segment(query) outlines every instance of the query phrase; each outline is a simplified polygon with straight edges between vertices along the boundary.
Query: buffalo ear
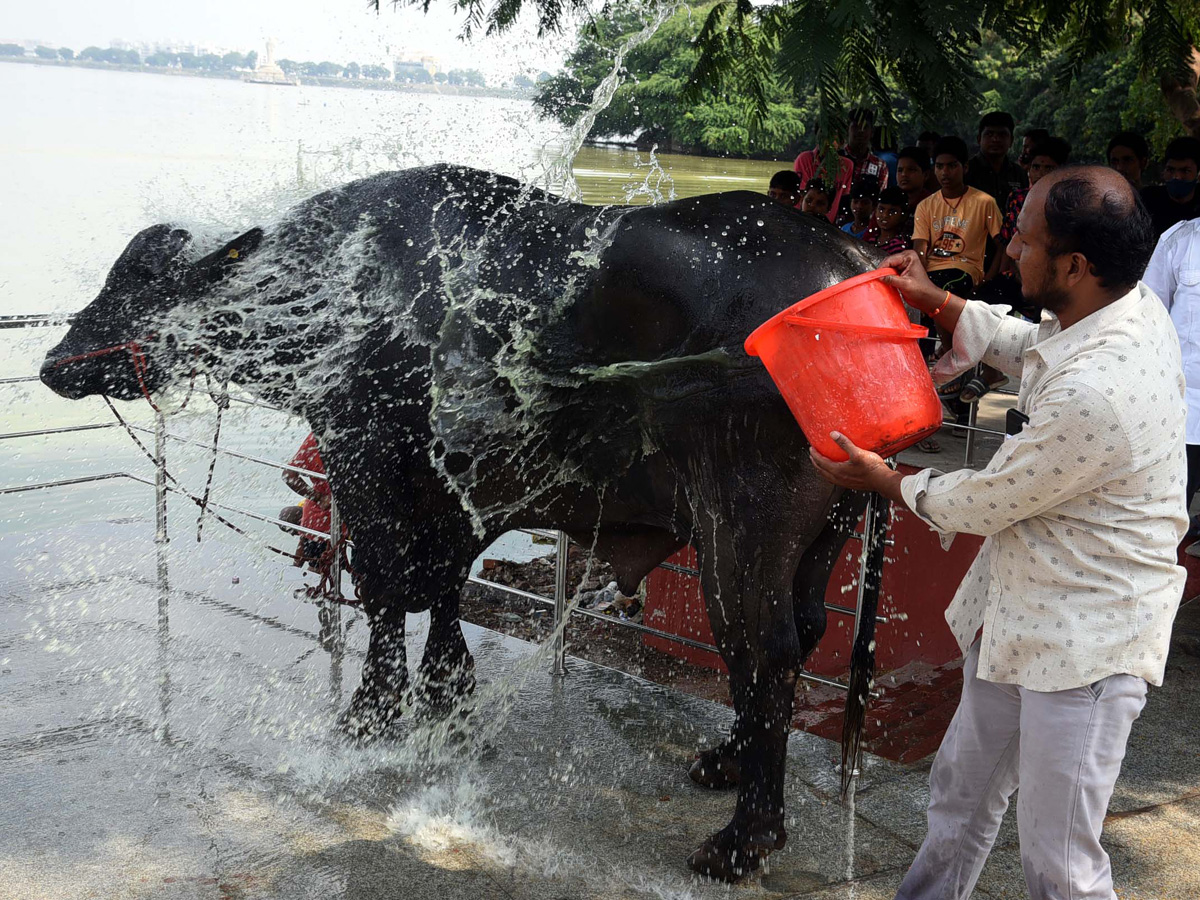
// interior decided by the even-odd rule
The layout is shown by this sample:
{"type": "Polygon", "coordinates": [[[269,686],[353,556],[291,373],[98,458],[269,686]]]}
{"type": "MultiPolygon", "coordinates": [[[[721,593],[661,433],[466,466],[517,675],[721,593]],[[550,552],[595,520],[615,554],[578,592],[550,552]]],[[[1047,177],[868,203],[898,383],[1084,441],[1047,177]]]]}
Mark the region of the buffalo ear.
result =
{"type": "Polygon", "coordinates": [[[127,276],[135,276],[148,281],[165,273],[191,241],[191,234],[184,229],[164,224],[157,224],[141,231],[131,240],[113,268],[113,272],[127,276]]]}
{"type": "Polygon", "coordinates": [[[219,249],[207,255],[196,263],[196,268],[212,281],[217,281],[224,277],[230,269],[255,250],[262,242],[265,232],[260,228],[256,227],[235,238],[219,249]]]}

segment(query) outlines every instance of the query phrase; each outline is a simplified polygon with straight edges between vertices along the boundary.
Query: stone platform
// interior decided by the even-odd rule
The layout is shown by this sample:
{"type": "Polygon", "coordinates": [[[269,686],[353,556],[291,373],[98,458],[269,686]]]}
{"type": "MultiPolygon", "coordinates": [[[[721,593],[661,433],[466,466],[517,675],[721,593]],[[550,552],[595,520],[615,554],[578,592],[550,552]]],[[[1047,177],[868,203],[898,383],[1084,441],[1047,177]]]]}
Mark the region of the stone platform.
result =
{"type": "MultiPolygon", "coordinates": [[[[728,708],[575,659],[565,680],[552,679],[539,648],[472,626],[464,627],[479,668],[483,737],[467,747],[430,740],[431,731],[409,723],[400,742],[355,749],[332,736],[333,717],[357,682],[366,626],[349,615],[348,647],[341,672],[318,642],[316,608],[293,597],[300,573],[211,525],[201,546],[181,529],[169,551],[170,590],[165,628],[159,618],[152,525],[140,514],[5,537],[0,549],[0,898],[343,898],[347,900],[663,898],[890,898],[923,836],[928,762],[905,764],[868,757],[852,811],[837,798],[836,744],[812,734],[794,733],[789,749],[788,848],[773,857],[769,873],[732,887],[696,881],[683,864],[688,852],[729,818],[734,797],[697,789],[685,775],[695,750],[718,740],[732,719],[728,708]]],[[[1123,900],[1183,900],[1200,896],[1200,724],[1195,702],[1200,659],[1178,652],[1172,656],[1166,689],[1155,691],[1134,733],[1107,834],[1123,900]]],[[[1014,824],[1007,821],[976,897],[1024,897],[1014,824]]],[[[410,617],[409,659],[418,659],[427,620],[410,617]]],[[[1200,633],[1200,609],[1193,603],[1181,615],[1181,634],[1200,633]]]]}

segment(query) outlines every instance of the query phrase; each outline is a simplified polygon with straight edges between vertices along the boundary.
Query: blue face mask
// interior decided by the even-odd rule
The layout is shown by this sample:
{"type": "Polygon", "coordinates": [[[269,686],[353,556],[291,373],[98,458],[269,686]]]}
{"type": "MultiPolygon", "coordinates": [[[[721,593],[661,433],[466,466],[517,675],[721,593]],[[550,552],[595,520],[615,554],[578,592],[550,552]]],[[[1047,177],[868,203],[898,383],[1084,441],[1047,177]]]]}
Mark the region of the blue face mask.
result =
{"type": "Polygon", "coordinates": [[[1197,180],[1170,179],[1164,183],[1167,192],[1170,197],[1176,200],[1184,200],[1193,192],[1197,184],[1197,180]]]}

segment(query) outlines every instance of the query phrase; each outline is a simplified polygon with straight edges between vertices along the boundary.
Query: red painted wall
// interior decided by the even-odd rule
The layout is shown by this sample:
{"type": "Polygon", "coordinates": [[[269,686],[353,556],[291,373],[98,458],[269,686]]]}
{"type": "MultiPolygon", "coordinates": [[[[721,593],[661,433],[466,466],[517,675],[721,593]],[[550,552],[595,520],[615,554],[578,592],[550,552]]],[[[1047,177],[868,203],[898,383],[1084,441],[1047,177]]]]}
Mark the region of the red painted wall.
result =
{"type": "MultiPolygon", "coordinates": [[[[936,666],[959,657],[959,650],[945,622],[944,612],[983,541],[972,535],[959,535],[948,552],[942,550],[937,535],[907,510],[894,510],[888,534],[896,543],[886,551],[879,615],[889,618],[875,627],[877,672],[889,672],[917,659],[936,666]]],[[[713,643],[698,577],[657,568],[648,578],[644,623],[657,629],[707,643],[713,643]]],[[[852,617],[828,610],[826,634],[804,668],[826,676],[843,676],[848,668],[852,629],[852,617]]],[[[855,607],[860,541],[848,540],[831,577],[825,602],[849,608],[855,607]]],[[[643,639],[648,646],[705,667],[725,670],[718,655],[647,635],[643,639]]],[[[696,568],[696,553],[689,546],[669,560],[681,566],[696,568]]]]}

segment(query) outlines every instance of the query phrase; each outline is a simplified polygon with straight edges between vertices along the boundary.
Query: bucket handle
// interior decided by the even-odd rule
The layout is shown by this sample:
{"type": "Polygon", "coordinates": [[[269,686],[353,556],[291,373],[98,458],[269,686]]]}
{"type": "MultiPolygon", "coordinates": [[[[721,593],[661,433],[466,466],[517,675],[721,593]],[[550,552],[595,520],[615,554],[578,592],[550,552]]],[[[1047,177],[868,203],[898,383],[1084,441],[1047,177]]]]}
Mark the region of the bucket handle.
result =
{"type": "Polygon", "coordinates": [[[907,328],[897,328],[827,321],[810,318],[797,315],[789,315],[784,317],[783,321],[791,325],[825,328],[830,330],[845,331],[883,337],[903,339],[917,339],[929,336],[926,326],[910,322],[907,328]]]}

